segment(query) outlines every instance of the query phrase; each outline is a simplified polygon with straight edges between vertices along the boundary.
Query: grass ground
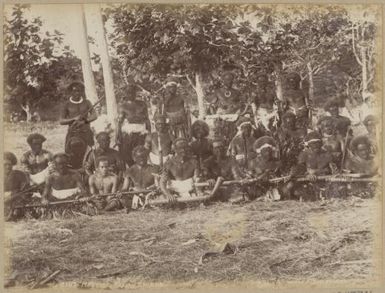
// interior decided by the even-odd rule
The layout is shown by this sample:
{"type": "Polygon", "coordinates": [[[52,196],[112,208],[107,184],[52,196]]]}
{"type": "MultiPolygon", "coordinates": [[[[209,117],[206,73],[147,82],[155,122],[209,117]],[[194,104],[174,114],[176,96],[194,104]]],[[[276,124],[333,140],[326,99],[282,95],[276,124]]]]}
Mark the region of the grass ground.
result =
{"type": "MultiPolygon", "coordinates": [[[[219,203],[207,206],[196,206],[181,210],[150,209],[127,214],[119,212],[91,217],[81,216],[72,219],[32,220],[5,224],[6,244],[9,258],[5,276],[14,280],[14,286],[28,286],[57,270],[62,270],[50,286],[84,288],[137,288],[159,286],[198,287],[209,282],[211,286],[232,286],[240,282],[280,286],[287,283],[304,282],[308,284],[315,282],[348,282],[349,286],[361,285],[377,278],[376,261],[381,259],[376,252],[380,244],[374,240],[379,238],[378,222],[381,203],[379,199],[365,199],[352,198],[345,200],[338,199],[325,202],[253,202],[242,205],[232,205],[228,203],[219,203]]],[[[19,157],[26,149],[25,137],[30,129],[12,126],[6,134],[6,149],[14,151],[19,157]]],[[[40,131],[47,136],[46,148],[54,152],[61,150],[64,139],[65,128],[41,125],[40,131]]]]}

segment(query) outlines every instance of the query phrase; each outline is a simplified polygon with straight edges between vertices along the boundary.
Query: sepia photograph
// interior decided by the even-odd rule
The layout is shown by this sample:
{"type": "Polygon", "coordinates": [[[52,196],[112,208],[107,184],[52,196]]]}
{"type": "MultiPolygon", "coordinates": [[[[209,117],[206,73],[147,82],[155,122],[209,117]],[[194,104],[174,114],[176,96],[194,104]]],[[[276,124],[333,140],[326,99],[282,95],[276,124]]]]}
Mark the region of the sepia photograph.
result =
{"type": "Polygon", "coordinates": [[[384,286],[384,240],[382,180],[383,158],[382,114],[383,86],[383,4],[277,4],[87,3],[8,3],[3,5],[3,92],[2,96],[3,180],[3,284],[5,292],[57,292],[93,292],[97,290],[195,290],[210,292],[253,290],[308,292],[324,289],[332,293],[376,293],[384,286]]]}

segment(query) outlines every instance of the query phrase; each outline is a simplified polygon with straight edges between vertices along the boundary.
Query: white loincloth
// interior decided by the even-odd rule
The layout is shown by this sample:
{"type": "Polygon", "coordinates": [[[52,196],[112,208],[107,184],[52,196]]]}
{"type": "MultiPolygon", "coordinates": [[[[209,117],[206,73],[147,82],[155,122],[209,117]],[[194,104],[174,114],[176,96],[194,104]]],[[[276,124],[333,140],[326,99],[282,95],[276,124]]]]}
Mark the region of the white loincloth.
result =
{"type": "Polygon", "coordinates": [[[265,197],[268,199],[273,201],[277,201],[281,199],[281,196],[277,188],[274,188],[270,189],[266,192],[265,197]]]}
{"type": "Polygon", "coordinates": [[[189,178],[185,180],[171,180],[169,185],[169,189],[177,193],[181,198],[191,197],[191,196],[190,192],[194,190],[193,178],[189,178]]]}
{"type": "MultiPolygon", "coordinates": [[[[157,155],[151,152],[149,154],[149,160],[150,164],[154,165],[158,165],[159,167],[160,163],[160,155],[157,155]]],[[[170,157],[170,155],[165,155],[167,156],[163,156],[163,163],[165,163],[170,157]]]]}
{"type": "Polygon", "coordinates": [[[126,120],[125,120],[122,125],[121,128],[122,132],[129,133],[127,134],[133,133],[147,134],[146,125],[144,124],[130,123],[126,120]]]}
{"type": "Polygon", "coordinates": [[[278,121],[278,114],[276,110],[276,109],[269,110],[264,108],[258,108],[256,111],[256,122],[261,124],[266,128],[264,129],[269,129],[269,123],[272,118],[276,118],[273,124],[275,127],[278,121]]]}
{"type": "Polygon", "coordinates": [[[237,154],[239,155],[235,155],[235,159],[238,161],[244,160],[245,159],[245,155],[243,154],[237,154]]]}
{"type": "Polygon", "coordinates": [[[77,186],[76,188],[60,190],[56,190],[52,188],[52,196],[58,199],[65,199],[70,197],[78,193],[80,193],[80,190],[77,186]]]}
{"type": "Polygon", "coordinates": [[[33,184],[37,184],[36,185],[44,183],[49,174],[49,167],[46,168],[38,173],[34,174],[30,174],[30,180],[33,184]]]}

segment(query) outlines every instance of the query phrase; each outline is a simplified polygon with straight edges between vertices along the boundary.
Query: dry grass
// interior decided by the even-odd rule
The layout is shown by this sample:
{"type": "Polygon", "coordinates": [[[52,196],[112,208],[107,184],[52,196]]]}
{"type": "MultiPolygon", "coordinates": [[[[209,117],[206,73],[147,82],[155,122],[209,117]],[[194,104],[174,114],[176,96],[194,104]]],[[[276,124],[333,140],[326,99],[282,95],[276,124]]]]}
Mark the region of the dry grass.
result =
{"type": "Polygon", "coordinates": [[[370,199],[356,203],[350,200],[335,200],[323,205],[319,202],[305,203],[291,201],[274,203],[254,202],[241,206],[222,204],[195,207],[187,210],[149,210],[127,214],[119,213],[63,220],[37,221],[25,221],[6,224],[7,246],[11,251],[10,264],[7,270],[8,275],[17,271],[16,284],[24,286],[57,270],[63,270],[56,279],[61,285],[83,287],[91,284],[113,288],[122,286],[134,288],[145,284],[172,282],[225,282],[258,280],[268,282],[287,281],[338,280],[369,279],[373,277],[372,251],[374,218],[377,213],[378,200],[370,199]],[[221,252],[227,242],[238,247],[235,254],[220,254],[210,258],[199,264],[200,257],[208,251],[221,252]]]}
{"type": "MultiPolygon", "coordinates": [[[[26,287],[56,270],[62,270],[56,278],[58,286],[85,288],[93,287],[106,288],[136,288],[157,286],[161,283],[166,286],[176,282],[182,287],[194,287],[204,282],[219,285],[255,281],[271,283],[293,281],[310,282],[314,280],[345,280],[352,283],[355,278],[364,281],[374,278],[373,261],[373,231],[379,211],[380,202],[376,199],[359,200],[351,198],[347,200],[335,200],[324,203],[318,202],[252,202],[241,206],[223,203],[207,206],[196,206],[182,210],[153,209],[127,214],[120,212],[90,217],[86,216],[70,219],[40,221],[34,220],[6,223],[6,245],[10,255],[5,275],[14,277],[16,286],[26,287]],[[227,242],[237,247],[235,254],[218,254],[208,258],[202,264],[198,263],[202,255],[208,251],[221,252],[227,242]]],[[[47,136],[46,148],[54,152],[60,150],[64,140],[65,127],[42,126],[40,132],[47,136]]],[[[29,129],[16,128],[6,134],[7,149],[14,151],[18,156],[27,149],[25,139],[29,129]],[[11,145],[8,140],[13,136],[11,145]]]]}

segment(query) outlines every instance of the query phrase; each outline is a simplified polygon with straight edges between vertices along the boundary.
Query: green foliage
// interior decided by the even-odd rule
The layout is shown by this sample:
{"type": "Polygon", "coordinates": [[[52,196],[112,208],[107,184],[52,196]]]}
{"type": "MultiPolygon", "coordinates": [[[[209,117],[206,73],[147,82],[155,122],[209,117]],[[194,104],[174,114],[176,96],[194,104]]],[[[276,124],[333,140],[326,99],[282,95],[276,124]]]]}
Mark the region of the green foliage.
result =
{"type": "Polygon", "coordinates": [[[68,46],[62,46],[63,38],[63,34],[54,29],[54,33],[41,31],[42,23],[41,18],[36,18],[31,20],[25,17],[24,12],[30,7],[27,5],[22,5],[18,4],[14,6],[10,19],[5,19],[4,28],[4,47],[5,83],[6,103],[9,110],[20,111],[20,107],[25,107],[27,104],[30,112],[36,109],[41,109],[61,100],[65,97],[66,93],[63,88],[67,85],[68,81],[78,77],[81,72],[81,65],[80,60],[74,57],[73,53],[68,46]]]}

